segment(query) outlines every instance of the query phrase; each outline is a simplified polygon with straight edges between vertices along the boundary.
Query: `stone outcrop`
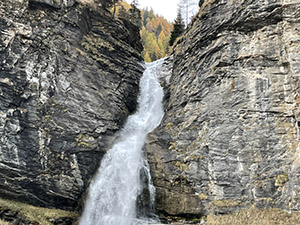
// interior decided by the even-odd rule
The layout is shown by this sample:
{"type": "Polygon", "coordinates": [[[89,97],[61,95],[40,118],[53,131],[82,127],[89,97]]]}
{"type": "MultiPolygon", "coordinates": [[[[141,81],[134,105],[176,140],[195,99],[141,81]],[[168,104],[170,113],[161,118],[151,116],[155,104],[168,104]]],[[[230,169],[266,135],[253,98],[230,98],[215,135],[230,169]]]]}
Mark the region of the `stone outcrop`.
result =
{"type": "Polygon", "coordinates": [[[162,83],[166,83],[165,90],[165,115],[161,125],[150,135],[146,146],[154,183],[157,189],[157,209],[161,214],[174,216],[197,217],[210,213],[227,213],[254,205],[258,207],[276,207],[292,210],[300,210],[300,154],[299,137],[300,113],[299,102],[300,52],[300,0],[239,0],[208,0],[199,2],[201,9],[175,46],[171,66],[165,65],[164,72],[167,76],[162,83]]]}
{"type": "Polygon", "coordinates": [[[113,139],[116,132],[120,127],[129,113],[135,110],[138,84],[143,68],[139,63],[142,59],[140,55],[142,47],[139,43],[138,29],[130,23],[114,20],[109,12],[91,4],[87,5],[81,3],[92,3],[84,0],[76,2],[72,0],[57,1],[43,0],[6,0],[0,2],[0,196],[43,206],[70,209],[74,209],[98,166],[103,155],[113,139]]]}

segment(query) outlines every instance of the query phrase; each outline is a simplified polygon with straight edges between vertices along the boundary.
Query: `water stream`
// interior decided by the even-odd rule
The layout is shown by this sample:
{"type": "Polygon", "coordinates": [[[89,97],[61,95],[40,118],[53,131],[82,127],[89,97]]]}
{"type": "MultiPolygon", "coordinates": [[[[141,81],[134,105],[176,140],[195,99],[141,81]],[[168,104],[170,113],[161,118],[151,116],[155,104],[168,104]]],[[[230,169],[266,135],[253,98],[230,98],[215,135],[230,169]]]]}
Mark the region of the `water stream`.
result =
{"type": "Polygon", "coordinates": [[[146,69],[140,81],[140,93],[138,99],[138,107],[136,113],[128,117],[124,127],[120,132],[120,136],[112,147],[106,154],[102,160],[101,165],[89,188],[89,192],[83,214],[80,220],[80,225],[124,225],[147,224],[146,218],[138,218],[137,209],[137,200],[143,191],[143,185],[141,179],[141,173],[147,176],[148,189],[150,194],[150,201],[154,201],[155,190],[151,183],[149,167],[142,150],[145,142],[146,135],[158,126],[163,116],[163,105],[162,107],[163,92],[155,72],[162,66],[163,59],[152,63],[146,64],[146,69]]]}

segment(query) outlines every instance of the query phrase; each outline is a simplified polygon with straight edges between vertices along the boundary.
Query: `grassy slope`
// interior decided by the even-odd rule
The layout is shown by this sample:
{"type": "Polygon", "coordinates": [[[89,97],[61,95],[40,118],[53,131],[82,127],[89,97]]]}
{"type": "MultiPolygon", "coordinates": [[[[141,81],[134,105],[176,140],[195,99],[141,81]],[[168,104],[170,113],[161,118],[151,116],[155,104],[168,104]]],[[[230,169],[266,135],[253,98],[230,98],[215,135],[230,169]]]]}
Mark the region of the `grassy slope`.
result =
{"type": "MultiPolygon", "coordinates": [[[[8,209],[14,212],[18,212],[18,215],[25,218],[30,221],[34,222],[38,222],[40,224],[45,225],[49,225],[54,224],[49,221],[62,217],[66,217],[77,218],[78,214],[74,212],[64,211],[65,210],[51,209],[39,207],[34,206],[19,202],[12,201],[3,199],[0,199],[0,209],[5,210],[3,209],[8,209]]],[[[0,224],[3,225],[10,224],[4,222],[0,219],[0,224]]]]}
{"type": "Polygon", "coordinates": [[[263,209],[252,208],[250,209],[242,210],[238,212],[233,214],[217,216],[211,215],[208,216],[206,225],[300,225],[300,212],[295,212],[291,213],[285,212],[279,209],[271,209],[267,210],[267,209],[263,210],[263,209]]]}

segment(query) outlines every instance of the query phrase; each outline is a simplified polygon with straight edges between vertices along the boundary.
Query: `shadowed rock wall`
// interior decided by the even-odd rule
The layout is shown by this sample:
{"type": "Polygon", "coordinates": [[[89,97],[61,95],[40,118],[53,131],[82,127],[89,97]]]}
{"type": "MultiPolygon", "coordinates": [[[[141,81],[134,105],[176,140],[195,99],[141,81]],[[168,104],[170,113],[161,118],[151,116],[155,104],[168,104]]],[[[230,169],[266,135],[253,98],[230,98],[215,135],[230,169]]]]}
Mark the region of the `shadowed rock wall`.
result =
{"type": "Polygon", "coordinates": [[[77,206],[78,201],[87,187],[88,182],[97,168],[115,133],[120,127],[129,113],[135,110],[139,79],[144,69],[138,64],[142,59],[140,55],[142,48],[139,42],[139,30],[129,23],[114,20],[109,12],[91,5],[85,6],[74,1],[12,0],[0,1],[0,167],[0,197],[11,198],[37,205],[71,209],[77,206]]]}

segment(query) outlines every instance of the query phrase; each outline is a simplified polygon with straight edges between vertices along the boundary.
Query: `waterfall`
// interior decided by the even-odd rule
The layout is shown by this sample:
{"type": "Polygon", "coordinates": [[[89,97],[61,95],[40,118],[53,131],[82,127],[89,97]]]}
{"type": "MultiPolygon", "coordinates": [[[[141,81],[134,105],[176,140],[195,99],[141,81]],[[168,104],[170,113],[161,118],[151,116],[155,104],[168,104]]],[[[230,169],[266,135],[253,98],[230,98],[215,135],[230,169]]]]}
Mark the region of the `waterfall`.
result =
{"type": "Polygon", "coordinates": [[[140,93],[138,99],[138,105],[136,113],[128,117],[124,127],[120,132],[120,136],[112,147],[103,158],[101,164],[100,168],[90,185],[86,205],[82,216],[80,220],[80,225],[122,225],[145,224],[137,218],[137,199],[143,190],[143,185],[141,181],[141,173],[143,172],[148,178],[150,197],[154,202],[155,190],[150,181],[149,167],[147,162],[144,157],[142,149],[145,141],[146,135],[158,126],[163,116],[163,108],[162,104],[163,92],[162,88],[159,83],[156,74],[164,60],[159,60],[155,62],[146,64],[146,69],[140,81],[140,93]]]}

